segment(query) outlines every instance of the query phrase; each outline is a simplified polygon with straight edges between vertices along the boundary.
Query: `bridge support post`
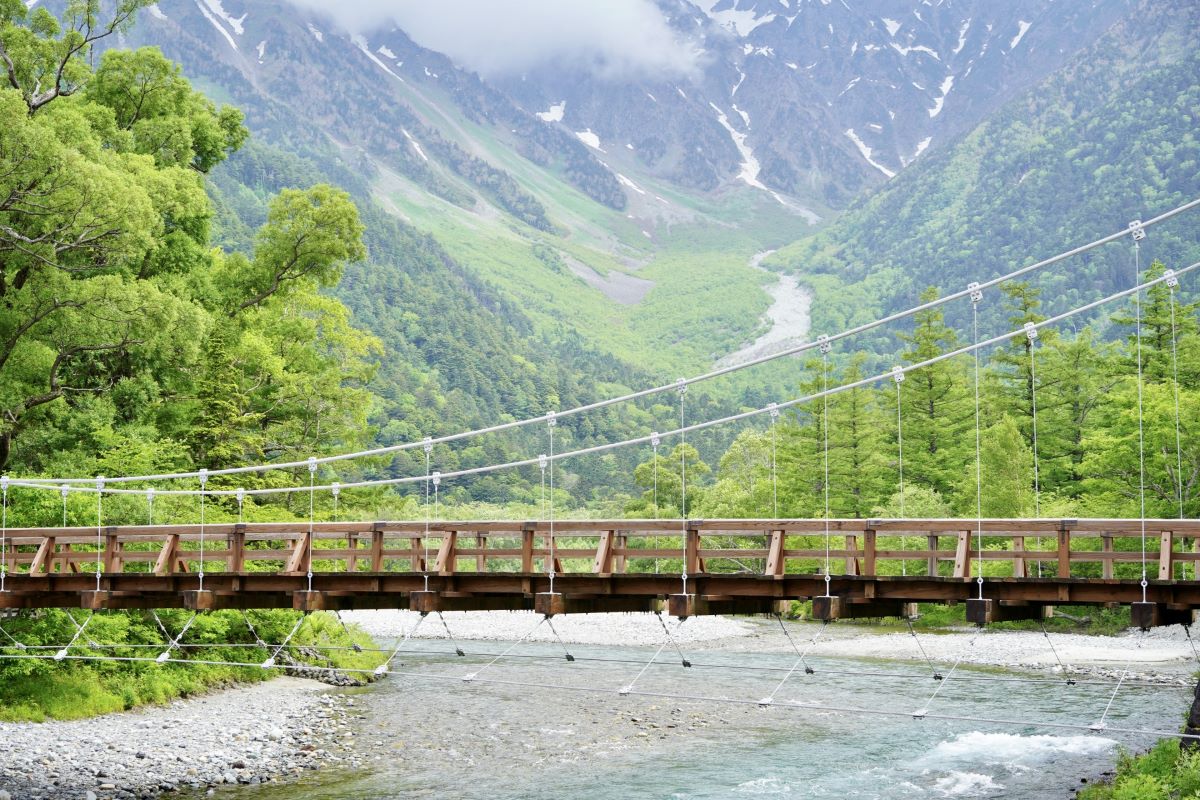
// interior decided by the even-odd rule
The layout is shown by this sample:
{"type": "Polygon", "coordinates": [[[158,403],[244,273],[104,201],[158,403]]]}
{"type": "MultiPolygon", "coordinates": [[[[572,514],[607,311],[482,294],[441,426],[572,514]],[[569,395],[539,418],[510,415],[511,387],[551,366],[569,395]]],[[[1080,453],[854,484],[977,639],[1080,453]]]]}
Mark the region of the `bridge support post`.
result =
{"type": "Polygon", "coordinates": [[[432,591],[414,591],[409,594],[409,606],[410,610],[418,612],[424,615],[433,612],[441,611],[440,595],[436,592],[432,591]]]}
{"type": "Polygon", "coordinates": [[[967,622],[980,626],[982,626],[990,622],[994,621],[994,608],[999,606],[992,599],[973,598],[966,600],[966,618],[967,622]]]}
{"type": "Polygon", "coordinates": [[[185,608],[195,611],[206,610],[213,610],[216,606],[214,593],[209,590],[189,590],[182,592],[185,608]]]}
{"type": "Polygon", "coordinates": [[[683,620],[696,615],[697,611],[697,598],[695,594],[671,594],[668,598],[668,614],[683,620]]]}
{"type": "Polygon", "coordinates": [[[1131,621],[1132,625],[1139,628],[1144,631],[1148,630],[1161,624],[1159,604],[1152,602],[1135,602],[1131,604],[1131,621]]]}
{"type": "Polygon", "coordinates": [[[81,591],[81,608],[94,611],[104,609],[108,607],[112,592],[103,590],[81,591]]]}
{"type": "Polygon", "coordinates": [[[812,613],[813,619],[824,621],[831,621],[841,618],[843,609],[843,603],[842,598],[835,596],[818,596],[812,598],[812,613]]]}
{"type": "Polygon", "coordinates": [[[564,614],[566,610],[565,599],[563,593],[553,592],[542,592],[535,595],[534,609],[536,613],[541,614],[546,617],[552,617],[560,614],[564,614]]]}
{"type": "Polygon", "coordinates": [[[326,606],[325,597],[325,593],[317,591],[297,591],[292,594],[292,605],[294,610],[306,612],[325,610],[326,606]]]}

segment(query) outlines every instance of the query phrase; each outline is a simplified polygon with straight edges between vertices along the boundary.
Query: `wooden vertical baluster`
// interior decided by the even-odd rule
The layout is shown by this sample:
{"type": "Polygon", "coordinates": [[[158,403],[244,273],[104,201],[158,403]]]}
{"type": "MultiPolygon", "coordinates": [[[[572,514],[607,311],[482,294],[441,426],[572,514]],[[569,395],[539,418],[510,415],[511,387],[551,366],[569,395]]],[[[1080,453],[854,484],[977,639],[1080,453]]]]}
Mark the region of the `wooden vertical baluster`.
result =
{"type": "MultiPolygon", "coordinates": [[[[1102,534],[1102,551],[1107,554],[1111,554],[1114,552],[1113,539],[1113,535],[1107,531],[1102,534]]],[[[1105,579],[1112,579],[1114,575],[1114,561],[1110,558],[1106,558],[1102,563],[1102,577],[1105,579]]]]}
{"type": "Polygon", "coordinates": [[[938,576],[938,563],[937,552],[939,545],[939,536],[935,533],[930,533],[927,537],[927,546],[929,553],[927,560],[927,576],[938,576]]]}
{"type": "Polygon", "coordinates": [[[1014,535],[1012,539],[1012,550],[1014,553],[1012,564],[1013,572],[1013,577],[1023,578],[1026,577],[1026,560],[1023,555],[1025,548],[1025,537],[1014,535]]]}

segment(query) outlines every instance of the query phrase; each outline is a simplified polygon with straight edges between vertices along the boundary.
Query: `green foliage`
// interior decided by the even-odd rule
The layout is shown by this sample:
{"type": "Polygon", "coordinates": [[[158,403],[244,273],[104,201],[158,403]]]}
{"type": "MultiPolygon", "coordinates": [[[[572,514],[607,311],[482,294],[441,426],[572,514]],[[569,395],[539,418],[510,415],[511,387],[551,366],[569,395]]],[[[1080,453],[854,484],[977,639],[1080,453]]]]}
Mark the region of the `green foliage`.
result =
{"type": "Polygon", "coordinates": [[[1077,796],[1082,800],[1191,800],[1200,794],[1200,752],[1182,749],[1178,739],[1161,740],[1145,754],[1135,756],[1123,751],[1118,760],[1116,777],[1111,784],[1097,784],[1083,789],[1077,796]]]}

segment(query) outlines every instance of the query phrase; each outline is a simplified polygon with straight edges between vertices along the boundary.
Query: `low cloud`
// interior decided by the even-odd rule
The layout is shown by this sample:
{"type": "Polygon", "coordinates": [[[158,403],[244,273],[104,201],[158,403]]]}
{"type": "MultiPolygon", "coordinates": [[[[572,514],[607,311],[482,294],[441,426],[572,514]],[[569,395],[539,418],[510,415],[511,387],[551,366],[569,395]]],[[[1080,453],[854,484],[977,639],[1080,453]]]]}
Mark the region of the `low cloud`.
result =
{"type": "Polygon", "coordinates": [[[681,40],[651,0],[418,0],[293,0],[299,5],[320,11],[351,32],[363,32],[394,22],[421,46],[446,54],[462,66],[488,76],[514,75],[551,63],[587,68],[604,77],[616,78],[644,74],[683,76],[695,72],[698,57],[691,43],[681,40]]]}

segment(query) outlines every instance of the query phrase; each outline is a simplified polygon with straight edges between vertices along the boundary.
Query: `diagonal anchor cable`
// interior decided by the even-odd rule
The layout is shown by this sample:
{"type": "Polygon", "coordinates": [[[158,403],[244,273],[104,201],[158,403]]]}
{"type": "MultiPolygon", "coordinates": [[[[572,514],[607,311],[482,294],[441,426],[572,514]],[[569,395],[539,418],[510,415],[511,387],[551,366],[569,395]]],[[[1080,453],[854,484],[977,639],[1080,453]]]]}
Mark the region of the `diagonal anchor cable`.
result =
{"type": "Polygon", "coordinates": [[[627,696],[632,692],[637,681],[643,676],[650,666],[654,664],[657,659],[670,641],[665,639],[660,645],[651,659],[643,665],[641,669],[631,682],[617,691],[620,696],[627,696]]]}
{"type": "Polygon", "coordinates": [[[967,652],[974,644],[976,640],[985,628],[980,627],[960,653],[958,658],[944,678],[938,684],[934,691],[926,702],[922,708],[918,709],[912,713],[913,719],[922,719],[926,717],[932,703],[960,665],[967,652]]]}
{"type": "Polygon", "coordinates": [[[575,657],[570,652],[562,638],[554,627],[550,617],[546,617],[546,623],[562,647],[564,651],[566,661],[571,662],[575,662],[575,657]]]}
{"type": "MultiPolygon", "coordinates": [[[[1100,719],[1089,727],[1090,731],[1097,732],[1105,730],[1106,726],[1106,718],[1120,689],[1129,673],[1133,660],[1132,656],[1127,663],[1108,701],[1100,719]]],[[[1137,642],[1136,649],[1140,650],[1144,639],[1145,631],[1143,630],[1140,634],[1137,642]]]]}
{"type": "Polygon", "coordinates": [[[426,614],[422,613],[417,621],[412,628],[407,631],[402,639],[393,650],[384,663],[374,669],[373,675],[380,677],[387,674],[391,663],[399,652],[417,631],[426,618],[426,614]]]}
{"type": "Polygon", "coordinates": [[[67,615],[76,628],[76,632],[68,644],[57,652],[53,658],[56,661],[61,661],[67,657],[69,650],[83,633],[88,624],[89,624],[95,613],[94,611],[90,611],[82,626],[74,618],[68,611],[67,615]]]}
{"type": "Polygon", "coordinates": [[[193,612],[191,616],[185,624],[177,636],[172,637],[162,621],[159,617],[156,611],[152,610],[152,615],[160,628],[168,640],[168,645],[164,651],[157,656],[156,663],[164,663],[170,658],[172,651],[178,647],[180,641],[192,625],[197,618],[197,613],[193,612]]]}
{"type": "Polygon", "coordinates": [[[465,657],[465,652],[458,644],[450,630],[448,624],[444,618],[441,611],[435,613],[437,613],[439,620],[440,620],[448,638],[454,647],[456,655],[459,657],[465,657]]]}
{"type": "MultiPolygon", "coordinates": [[[[794,650],[801,659],[805,667],[805,673],[810,675],[816,673],[803,659],[804,653],[801,652],[783,622],[782,616],[777,614],[776,617],[785,636],[794,650]]],[[[823,634],[824,626],[817,635],[823,634]]],[[[815,642],[817,637],[815,636],[810,645],[815,642]]]]}
{"type": "MultiPolygon", "coordinates": [[[[1067,675],[1067,668],[1061,659],[1045,626],[1044,621],[1039,621],[1041,629],[1055,657],[1059,667],[1067,675]]],[[[1076,685],[1076,681],[1068,675],[1065,683],[1068,687],[1076,685]]]]}
{"type": "Polygon", "coordinates": [[[344,620],[341,616],[340,611],[335,610],[334,614],[347,638],[351,643],[353,651],[357,653],[362,653],[362,646],[354,642],[353,642],[351,633],[348,628],[344,620]]]}
{"type": "Polygon", "coordinates": [[[925,659],[931,670],[933,679],[937,681],[943,680],[943,675],[937,671],[936,666],[925,650],[912,624],[911,618],[905,617],[906,624],[921,654],[925,659]]]}
{"type": "MultiPolygon", "coordinates": [[[[806,664],[804,658],[805,654],[815,645],[817,641],[828,627],[829,620],[823,620],[823,624],[810,641],[804,652],[798,651],[798,658],[792,666],[786,673],[783,678],[770,694],[759,700],[759,705],[764,707],[773,703],[775,696],[799,666],[803,663],[807,674],[812,674],[812,670],[806,664]]],[[[788,635],[789,642],[793,640],[788,635]]],[[[794,648],[796,644],[792,641],[794,648]]]]}
{"type": "MultiPolygon", "coordinates": [[[[682,666],[689,669],[693,665],[686,657],[678,644],[672,635],[662,616],[662,612],[655,612],[656,616],[661,624],[669,642],[675,649],[680,657],[682,666]]],[[[683,625],[683,619],[678,624],[677,629],[683,625]]]]}
{"type": "Polygon", "coordinates": [[[260,666],[265,669],[276,667],[276,658],[288,644],[293,637],[297,632],[307,616],[307,611],[297,621],[283,641],[260,666]]]}
{"type": "Polygon", "coordinates": [[[532,635],[541,625],[549,620],[549,616],[543,616],[537,623],[519,639],[513,642],[499,654],[478,670],[463,676],[462,681],[469,682],[477,678],[479,674],[496,663],[517,646],[522,643],[532,635]]]}

